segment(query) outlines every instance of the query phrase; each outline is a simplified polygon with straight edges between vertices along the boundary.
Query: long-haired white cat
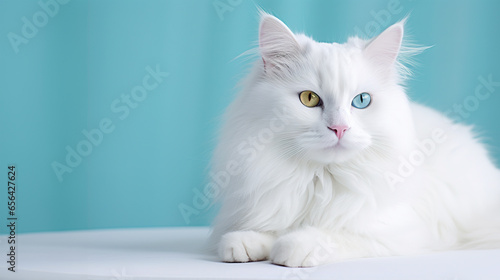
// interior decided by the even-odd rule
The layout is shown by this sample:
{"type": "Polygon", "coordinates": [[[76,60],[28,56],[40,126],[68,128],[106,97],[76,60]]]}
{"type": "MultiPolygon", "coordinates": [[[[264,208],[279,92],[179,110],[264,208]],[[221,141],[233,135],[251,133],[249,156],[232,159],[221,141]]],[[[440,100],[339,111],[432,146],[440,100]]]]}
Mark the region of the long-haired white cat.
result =
{"type": "Polygon", "coordinates": [[[213,173],[224,171],[231,175],[221,190],[221,208],[212,233],[212,240],[221,259],[226,262],[249,262],[269,259],[272,263],[293,267],[306,267],[351,258],[418,254],[432,251],[471,248],[500,248],[500,172],[491,161],[486,150],[467,126],[455,123],[441,113],[409,101],[402,84],[408,72],[405,65],[410,55],[422,49],[409,48],[402,44],[404,21],[393,25],[371,40],[351,38],[344,44],[320,43],[300,34],[294,34],[278,18],[262,13],[259,34],[259,50],[261,56],[244,82],[240,93],[227,111],[226,119],[213,160],[213,173]]]}

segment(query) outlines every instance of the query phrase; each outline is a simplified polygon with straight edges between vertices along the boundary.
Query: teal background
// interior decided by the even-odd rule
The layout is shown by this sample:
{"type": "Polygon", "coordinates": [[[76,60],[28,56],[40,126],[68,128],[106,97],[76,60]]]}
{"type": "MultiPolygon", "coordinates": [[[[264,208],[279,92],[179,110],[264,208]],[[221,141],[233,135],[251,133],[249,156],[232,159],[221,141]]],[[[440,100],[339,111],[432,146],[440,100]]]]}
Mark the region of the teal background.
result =
{"type": "MultiPolygon", "coordinates": [[[[4,173],[1,185],[6,187],[7,165],[17,165],[17,212],[19,232],[53,231],[104,228],[208,225],[214,211],[203,209],[186,223],[178,208],[181,203],[192,206],[196,190],[202,190],[207,180],[207,167],[222,112],[234,96],[234,88],[250,63],[244,59],[233,59],[256,44],[258,25],[257,6],[279,17],[295,32],[304,32],[319,41],[343,42],[350,36],[376,22],[376,14],[386,9],[391,1],[227,1],[138,1],[71,1],[60,8],[27,44],[21,44],[17,55],[8,40],[9,31],[21,35],[22,17],[30,19],[41,9],[37,1],[1,0],[0,5],[0,132],[0,173],[4,173]],[[61,183],[50,165],[55,161],[65,163],[66,146],[75,147],[84,137],[81,131],[97,128],[102,118],[109,118],[115,127],[71,173],[65,173],[61,183]],[[109,108],[113,101],[143,82],[147,66],[157,66],[170,75],[123,120],[109,108]],[[225,4],[228,9],[220,15],[215,8],[225,4]]],[[[390,25],[410,13],[407,29],[417,43],[433,47],[417,57],[420,64],[408,86],[411,98],[443,111],[453,108],[453,104],[462,104],[479,83],[478,77],[492,75],[494,81],[500,81],[499,26],[500,1],[421,1],[399,0],[400,12],[390,14],[390,25]]],[[[489,146],[496,161],[500,159],[499,101],[500,87],[463,121],[475,125],[489,146]]],[[[0,218],[3,225],[7,214],[7,187],[0,188],[0,218]]]]}

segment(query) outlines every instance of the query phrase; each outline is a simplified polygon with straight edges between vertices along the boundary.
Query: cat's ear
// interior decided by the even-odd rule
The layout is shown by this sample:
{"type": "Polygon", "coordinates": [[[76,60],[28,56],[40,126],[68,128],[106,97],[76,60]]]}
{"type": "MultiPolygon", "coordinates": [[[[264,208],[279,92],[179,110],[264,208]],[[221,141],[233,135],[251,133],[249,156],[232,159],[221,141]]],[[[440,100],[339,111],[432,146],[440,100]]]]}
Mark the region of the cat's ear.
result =
{"type": "Polygon", "coordinates": [[[262,12],[261,16],[259,32],[259,48],[264,64],[266,70],[270,69],[279,70],[283,68],[287,68],[296,58],[300,53],[300,47],[294,35],[286,25],[274,16],[262,12]]]}
{"type": "Polygon", "coordinates": [[[372,61],[377,65],[388,67],[392,66],[395,63],[401,48],[404,31],[404,24],[405,20],[404,20],[389,27],[379,35],[370,41],[364,50],[366,57],[372,61]]]}

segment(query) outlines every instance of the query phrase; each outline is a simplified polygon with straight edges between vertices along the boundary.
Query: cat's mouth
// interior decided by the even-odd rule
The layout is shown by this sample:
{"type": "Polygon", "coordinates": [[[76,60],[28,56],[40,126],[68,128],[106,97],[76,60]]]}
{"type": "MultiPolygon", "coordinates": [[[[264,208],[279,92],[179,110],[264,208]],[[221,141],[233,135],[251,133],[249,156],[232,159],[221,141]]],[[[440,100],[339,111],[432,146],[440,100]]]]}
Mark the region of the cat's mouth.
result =
{"type": "Polygon", "coordinates": [[[342,149],[346,148],[342,145],[341,140],[337,140],[335,143],[327,145],[324,149],[328,150],[333,149],[342,149]]]}

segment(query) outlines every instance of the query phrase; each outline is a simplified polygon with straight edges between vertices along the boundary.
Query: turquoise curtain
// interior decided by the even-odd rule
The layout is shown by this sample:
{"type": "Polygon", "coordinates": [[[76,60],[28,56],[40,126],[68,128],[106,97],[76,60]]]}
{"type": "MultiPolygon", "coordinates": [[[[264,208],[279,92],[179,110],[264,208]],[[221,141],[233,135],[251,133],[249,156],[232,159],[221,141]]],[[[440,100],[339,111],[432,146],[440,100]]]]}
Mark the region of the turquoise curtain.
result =
{"type": "MultiPolygon", "coordinates": [[[[209,178],[207,167],[222,113],[235,95],[235,85],[248,68],[249,61],[237,56],[256,46],[258,23],[258,7],[279,17],[294,31],[306,33],[321,42],[343,42],[351,35],[372,36],[408,15],[407,30],[415,42],[432,47],[417,57],[420,65],[414,68],[415,75],[408,85],[408,92],[412,99],[435,108],[476,127],[497,162],[500,158],[499,102],[500,88],[499,16],[500,1],[432,1],[428,0],[298,1],[193,0],[163,1],[5,0],[0,2],[0,36],[0,93],[0,172],[6,173],[2,185],[6,186],[7,166],[16,165],[16,212],[19,232],[30,232],[104,228],[208,225],[214,212],[200,195],[209,178]],[[491,94],[480,100],[474,95],[477,87],[482,84],[491,94]],[[182,215],[180,209],[190,212],[188,219],[182,215]]],[[[0,189],[0,217],[3,224],[7,217],[7,187],[0,189]]]]}

